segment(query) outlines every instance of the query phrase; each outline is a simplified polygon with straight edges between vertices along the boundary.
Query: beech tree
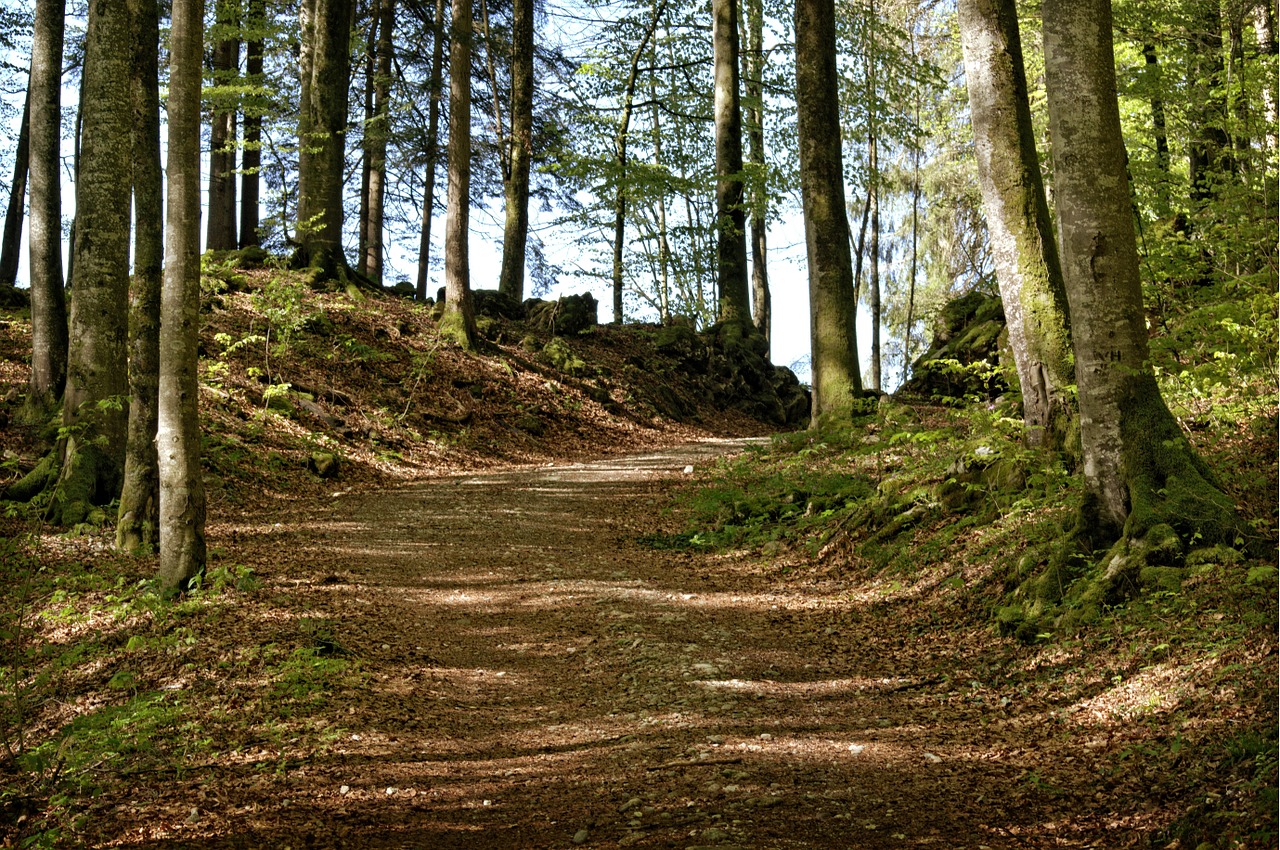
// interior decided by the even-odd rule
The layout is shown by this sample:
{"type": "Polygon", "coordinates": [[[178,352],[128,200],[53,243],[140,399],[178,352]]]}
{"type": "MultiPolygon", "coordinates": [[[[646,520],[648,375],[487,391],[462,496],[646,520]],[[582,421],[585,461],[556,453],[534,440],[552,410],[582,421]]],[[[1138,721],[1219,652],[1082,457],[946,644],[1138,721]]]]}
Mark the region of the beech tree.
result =
{"type": "Polygon", "coordinates": [[[66,375],[68,333],[61,250],[61,184],[60,161],[61,118],[61,78],[64,36],[64,0],[40,0],[36,3],[30,81],[31,94],[29,187],[30,201],[29,228],[29,285],[32,326],[32,363],[24,414],[29,421],[43,420],[62,396],[66,375]]]}
{"type": "Polygon", "coordinates": [[[502,157],[505,217],[503,241],[503,256],[498,289],[518,301],[523,300],[525,268],[529,223],[529,187],[533,137],[534,55],[534,0],[513,0],[511,113],[511,133],[505,145],[499,140],[502,157]]]}
{"type": "Polygon", "coordinates": [[[133,113],[130,92],[132,51],[120,47],[131,45],[131,20],[127,6],[117,0],[90,0],[85,45],[81,116],[83,129],[76,194],[76,216],[67,380],[63,404],[62,466],[51,509],[53,521],[71,526],[88,518],[93,505],[104,505],[116,497],[120,491],[127,416],[127,318],[133,113]]]}
{"type": "Polygon", "coordinates": [[[450,99],[449,103],[448,172],[448,200],[445,229],[445,259],[446,301],[440,329],[466,350],[474,348],[477,336],[469,277],[469,238],[471,127],[471,50],[473,33],[471,0],[452,0],[452,30],[449,71],[450,99]]]}
{"type": "Polygon", "coordinates": [[[739,16],[737,0],[712,0],[712,25],[715,105],[717,252],[717,275],[721,321],[751,323],[751,301],[748,278],[743,190],[742,124],[740,98],[739,16]]]}
{"type": "Polygon", "coordinates": [[[28,87],[22,112],[17,145],[14,158],[13,178],[11,182],[9,202],[6,211],[0,245],[0,287],[13,287],[16,281],[21,243],[21,234],[26,202],[26,190],[29,167],[29,141],[31,96],[30,77],[28,73],[28,87]]]}
{"type": "Polygon", "coordinates": [[[201,0],[174,0],[171,36],[170,94],[168,103],[169,137],[167,158],[169,219],[166,228],[166,250],[160,340],[160,399],[158,441],[160,488],[160,549],[159,580],[169,593],[185,590],[192,579],[202,572],[206,562],[205,525],[205,498],[200,461],[200,434],[198,414],[199,248],[200,197],[200,101],[202,22],[201,0]]]}
{"type": "Polygon", "coordinates": [[[434,216],[436,171],[439,157],[439,125],[440,105],[443,89],[444,48],[446,30],[445,21],[446,0],[436,0],[432,28],[432,51],[431,68],[428,86],[428,123],[425,158],[423,195],[416,283],[416,299],[424,302],[428,297],[428,277],[432,220],[434,216]]]}
{"type": "Polygon", "coordinates": [[[1055,196],[1066,293],[1069,301],[1080,408],[1084,476],[1089,493],[1082,530],[1096,542],[1143,539],[1148,546],[1163,546],[1174,533],[1188,540],[1198,536],[1207,543],[1233,539],[1236,527],[1233,508],[1165,405],[1150,362],[1133,217],[1116,93],[1110,0],[1047,0],[1043,7],[1047,96],[1053,154],[1055,196]]]}
{"type": "Polygon", "coordinates": [[[234,250],[238,245],[236,229],[238,214],[236,165],[238,149],[237,117],[240,47],[240,0],[215,0],[215,22],[211,34],[213,38],[210,137],[210,164],[206,248],[212,250],[234,250]]]}
{"type": "Polygon", "coordinates": [[[1028,440],[1032,445],[1062,446],[1071,416],[1068,388],[1074,381],[1065,289],[1041,179],[1032,125],[1015,2],[1011,0],[959,0],[958,13],[978,169],[991,246],[1021,392],[1028,440]]]}
{"type": "Polygon", "coordinates": [[[796,86],[801,182],[809,276],[813,387],[812,420],[816,427],[849,417],[862,388],[857,356],[853,276],[845,202],[836,56],[834,0],[795,0],[796,86]]]}
{"type": "Polygon", "coordinates": [[[158,463],[155,442],[158,422],[160,304],[164,248],[163,217],[163,176],[161,166],[159,94],[159,12],[157,0],[129,0],[128,4],[134,27],[133,75],[131,80],[133,135],[134,267],[129,294],[129,402],[125,460],[116,533],[117,547],[130,552],[153,552],[158,544],[158,463]]]}

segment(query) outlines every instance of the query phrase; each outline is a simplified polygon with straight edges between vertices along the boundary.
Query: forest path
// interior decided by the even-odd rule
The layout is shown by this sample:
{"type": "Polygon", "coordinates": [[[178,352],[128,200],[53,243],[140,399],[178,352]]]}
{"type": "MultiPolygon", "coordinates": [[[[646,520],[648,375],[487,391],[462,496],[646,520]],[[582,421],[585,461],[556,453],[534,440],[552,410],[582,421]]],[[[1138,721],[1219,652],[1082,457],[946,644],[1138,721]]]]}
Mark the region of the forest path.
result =
{"type": "Polygon", "coordinates": [[[355,656],[366,678],[333,698],[335,742],[288,774],[284,802],[224,825],[226,846],[489,848],[595,847],[843,848],[1080,846],[1067,835],[1042,835],[1016,758],[998,758],[1001,740],[978,731],[986,723],[973,706],[953,708],[957,677],[984,675],[936,636],[871,601],[855,604],[831,585],[789,579],[752,559],[645,548],[636,537],[662,529],[661,507],[687,467],[742,448],[742,442],[712,442],[595,463],[434,479],[391,490],[336,496],[325,509],[299,513],[275,542],[276,571],[288,578],[309,616],[355,656]]]}

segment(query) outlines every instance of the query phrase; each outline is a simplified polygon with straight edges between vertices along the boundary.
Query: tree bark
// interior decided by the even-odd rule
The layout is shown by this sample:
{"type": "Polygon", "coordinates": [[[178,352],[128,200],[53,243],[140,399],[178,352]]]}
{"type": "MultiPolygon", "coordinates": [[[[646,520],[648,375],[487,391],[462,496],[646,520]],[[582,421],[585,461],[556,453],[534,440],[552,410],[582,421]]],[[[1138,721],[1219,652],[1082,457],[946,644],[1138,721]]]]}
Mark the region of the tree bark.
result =
{"type": "Polygon", "coordinates": [[[61,79],[64,33],[64,0],[38,0],[36,6],[30,83],[31,99],[30,128],[30,180],[29,265],[32,329],[32,365],[24,417],[32,421],[42,420],[62,396],[66,375],[68,348],[68,321],[62,269],[61,177],[60,170],[61,110],[61,79]]]}
{"type": "Polygon", "coordinates": [[[374,65],[372,114],[365,128],[365,148],[368,167],[368,178],[363,265],[364,274],[381,286],[384,270],[384,245],[387,148],[389,133],[390,90],[393,56],[393,31],[396,7],[396,0],[380,0],[378,34],[374,65]]]}
{"type": "Polygon", "coordinates": [[[1156,163],[1160,176],[1160,184],[1156,187],[1157,213],[1162,218],[1170,215],[1170,201],[1169,196],[1171,179],[1170,164],[1170,155],[1164,99],[1162,91],[1162,78],[1158,56],[1155,45],[1147,42],[1143,47],[1144,61],[1150,78],[1149,83],[1151,87],[1150,103],[1153,135],[1156,153],[1156,163]]]}
{"type": "Polygon", "coordinates": [[[444,22],[445,0],[436,0],[433,38],[432,67],[429,85],[429,106],[420,250],[416,284],[416,297],[419,302],[427,299],[431,228],[434,211],[435,179],[439,156],[438,138],[440,105],[443,85],[443,52],[446,30],[444,22]]]}
{"type": "Polygon", "coordinates": [[[1218,0],[1188,0],[1186,11],[1190,49],[1187,112],[1190,136],[1188,147],[1190,195],[1193,204],[1202,204],[1216,196],[1218,184],[1235,170],[1227,128],[1227,106],[1222,91],[1222,77],[1224,68],[1221,8],[1218,0]]]}
{"type": "Polygon", "coordinates": [[[199,316],[200,106],[202,19],[201,0],[173,0],[169,110],[167,251],[164,277],[160,357],[160,397],[158,442],[160,477],[160,583],[168,593],[182,592],[205,567],[206,547],[204,530],[206,506],[201,470],[197,372],[199,316]]]}
{"type": "Polygon", "coordinates": [[[856,354],[852,265],[849,252],[849,230],[845,206],[841,135],[838,111],[838,73],[836,65],[835,12],[833,0],[796,0],[795,13],[796,52],[796,84],[801,188],[804,213],[809,276],[812,350],[813,426],[847,420],[862,389],[856,354]]]}
{"type": "Polygon", "coordinates": [[[253,93],[244,99],[242,106],[243,142],[241,161],[239,248],[261,246],[259,203],[260,205],[261,133],[264,104],[264,62],[265,0],[247,0],[245,82],[253,93]]]}
{"type": "Polygon", "coordinates": [[[123,482],[120,496],[116,540],[117,547],[127,552],[153,553],[159,545],[159,480],[156,438],[158,423],[160,303],[164,246],[162,213],[164,192],[160,150],[159,55],[159,12],[157,0],[129,0],[129,10],[134,22],[134,48],[132,88],[133,110],[133,192],[135,216],[134,269],[129,295],[129,378],[130,394],[123,482]]]}
{"type": "Polygon", "coordinates": [[[62,446],[61,474],[50,511],[55,522],[73,525],[91,518],[92,505],[104,505],[119,495],[125,443],[128,384],[127,349],[127,317],[132,149],[131,51],[119,47],[131,44],[131,22],[126,5],[115,0],[90,0],[83,77],[83,137],[79,173],[76,185],[77,231],[70,322],[70,344],[63,417],[66,436],[62,446]]]}
{"type": "Polygon", "coordinates": [[[742,126],[740,100],[739,30],[737,0],[712,0],[714,72],[714,113],[715,117],[718,286],[721,321],[751,323],[751,302],[748,277],[743,190],[742,126]]]}
{"type": "Polygon", "coordinates": [[[769,288],[767,264],[767,223],[769,207],[769,192],[765,154],[765,118],[763,76],[765,68],[763,44],[763,0],[746,0],[747,34],[747,47],[744,58],[745,86],[749,106],[746,111],[747,134],[749,145],[748,157],[756,172],[750,208],[751,286],[754,326],[768,344],[771,336],[771,294],[769,288]]]}
{"type": "Polygon", "coordinates": [[[958,11],[979,179],[997,277],[1022,397],[1027,440],[1031,444],[1062,449],[1073,415],[1068,397],[1074,376],[1066,295],[1036,151],[1015,3],[1011,0],[959,0],[958,11]]]}
{"type": "Polygon", "coordinates": [[[499,280],[499,290],[510,295],[516,301],[523,301],[526,251],[529,223],[528,211],[532,146],[534,76],[534,0],[513,0],[513,36],[510,152],[507,158],[508,172],[504,176],[505,215],[502,265],[499,280]]]}
{"type": "Polygon", "coordinates": [[[353,6],[351,0],[303,0],[301,6],[302,28],[302,54],[300,58],[302,77],[298,135],[299,144],[298,219],[295,237],[299,247],[295,264],[318,269],[323,276],[334,277],[348,268],[342,246],[344,164],[350,68],[350,38],[353,6]]]}
{"type": "Polygon", "coordinates": [[[440,330],[465,350],[474,350],[477,335],[469,279],[469,225],[471,133],[471,61],[473,30],[472,0],[452,0],[452,31],[449,72],[450,82],[447,207],[445,229],[445,280],[446,302],[440,330]]]}
{"type": "Polygon", "coordinates": [[[0,286],[13,287],[16,282],[21,246],[21,237],[26,201],[28,173],[29,169],[31,88],[29,75],[28,88],[24,104],[15,155],[13,176],[2,236],[0,240],[0,286]]]}
{"type": "Polygon", "coordinates": [[[1084,474],[1089,496],[1081,529],[1098,543],[1162,533],[1171,526],[1188,540],[1199,533],[1207,544],[1234,537],[1233,509],[1165,406],[1149,361],[1134,225],[1117,100],[1109,0],[1049,0],[1042,6],[1046,51],[1046,81],[1063,272],[1070,309],[1079,396],[1084,474]]]}
{"type": "Polygon", "coordinates": [[[870,243],[869,249],[870,263],[867,296],[868,311],[870,315],[871,336],[869,349],[869,389],[878,392],[882,392],[881,322],[882,318],[879,265],[880,259],[880,183],[878,165],[878,140],[873,120],[869,140],[869,163],[870,243]]]}
{"type": "Polygon", "coordinates": [[[206,248],[210,250],[234,250],[238,244],[236,230],[238,210],[236,196],[237,111],[235,105],[238,96],[233,93],[238,78],[240,43],[237,33],[240,23],[240,0],[216,0],[215,31],[218,36],[214,44],[212,62],[214,92],[210,131],[209,212],[207,225],[206,248]]]}

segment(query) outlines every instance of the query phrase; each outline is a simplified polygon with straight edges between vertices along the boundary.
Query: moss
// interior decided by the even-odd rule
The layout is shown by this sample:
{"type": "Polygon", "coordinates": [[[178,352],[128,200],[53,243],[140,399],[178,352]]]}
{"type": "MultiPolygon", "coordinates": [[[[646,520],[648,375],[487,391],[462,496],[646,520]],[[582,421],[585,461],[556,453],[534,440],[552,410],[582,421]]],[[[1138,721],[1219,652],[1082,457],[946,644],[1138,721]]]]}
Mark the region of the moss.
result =
{"type": "Polygon", "coordinates": [[[589,370],[587,363],[580,358],[561,337],[554,337],[543,346],[540,356],[540,359],[564,373],[573,376],[581,376],[586,374],[589,370]]]}
{"type": "Polygon", "coordinates": [[[464,350],[471,351],[475,349],[475,335],[473,322],[469,321],[462,311],[448,308],[447,303],[439,319],[439,332],[442,337],[451,341],[464,350]]]}
{"type": "Polygon", "coordinates": [[[33,469],[22,478],[8,487],[4,492],[4,498],[11,501],[22,502],[29,502],[53,484],[56,479],[57,469],[53,455],[45,455],[33,469]]]}

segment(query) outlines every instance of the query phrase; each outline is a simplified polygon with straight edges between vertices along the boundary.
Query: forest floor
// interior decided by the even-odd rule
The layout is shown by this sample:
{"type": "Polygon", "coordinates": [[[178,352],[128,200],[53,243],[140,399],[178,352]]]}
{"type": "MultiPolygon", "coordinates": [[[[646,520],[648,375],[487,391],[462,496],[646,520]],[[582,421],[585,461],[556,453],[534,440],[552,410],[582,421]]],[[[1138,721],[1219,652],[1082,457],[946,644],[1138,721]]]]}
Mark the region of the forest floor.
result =
{"type": "MultiPolygon", "coordinates": [[[[1027,644],[998,635],[993,615],[1009,565],[1071,512],[1062,478],[925,518],[893,535],[846,526],[855,495],[936,484],[978,438],[1001,447],[962,410],[889,408],[859,427],[851,455],[793,434],[770,461],[761,423],[704,405],[705,391],[655,355],[651,330],[603,328],[566,342],[581,359],[572,376],[539,359],[526,329],[496,326],[487,352],[468,356],[438,344],[424,310],[401,302],[366,304],[308,292],[297,295],[288,342],[262,331],[272,285],[223,293],[206,313],[202,382],[210,562],[202,584],[174,603],[151,592],[154,561],[115,553],[112,528],[49,529],[11,504],[0,521],[0,847],[379,848],[839,848],[1274,847],[1276,828],[1277,608],[1274,565],[1229,559],[1196,567],[1179,588],[1138,597],[1086,630],[1027,644]],[[696,546],[715,487],[741,522],[767,533],[802,523],[799,537],[696,546]],[[342,458],[336,478],[307,470],[320,450],[342,458]],[[760,464],[751,474],[722,459],[734,454],[760,464]]],[[[1246,515],[1275,539],[1275,405],[1255,415],[1194,430],[1246,515]]],[[[21,316],[0,323],[0,415],[16,411],[28,330],[21,316]]],[[[13,425],[0,429],[6,478],[18,477],[43,451],[40,434],[13,425]]]]}

